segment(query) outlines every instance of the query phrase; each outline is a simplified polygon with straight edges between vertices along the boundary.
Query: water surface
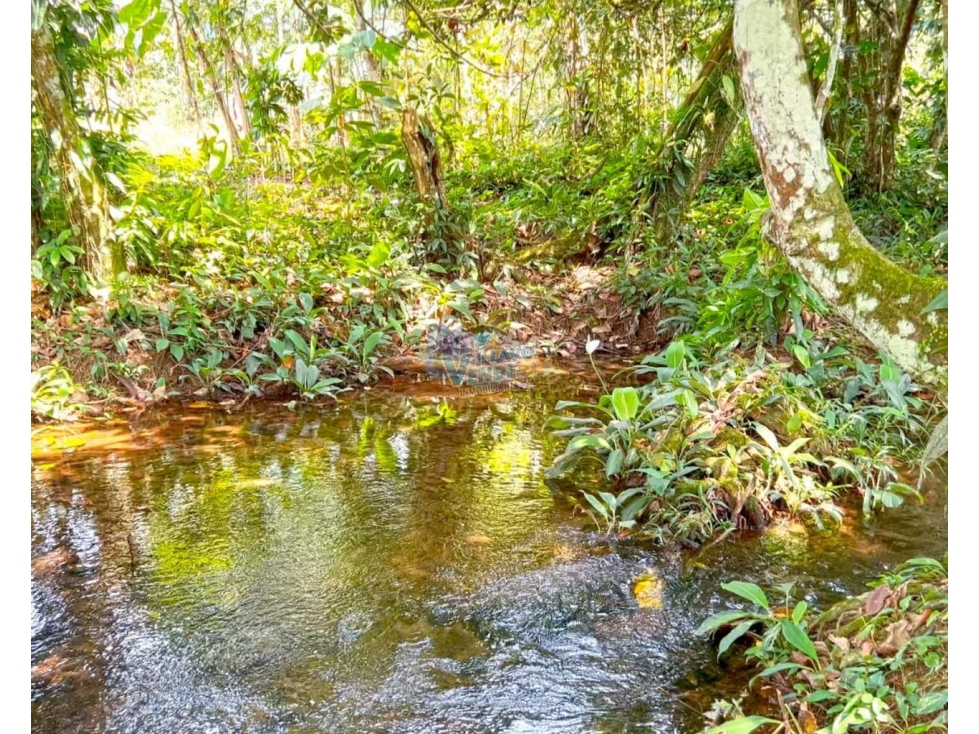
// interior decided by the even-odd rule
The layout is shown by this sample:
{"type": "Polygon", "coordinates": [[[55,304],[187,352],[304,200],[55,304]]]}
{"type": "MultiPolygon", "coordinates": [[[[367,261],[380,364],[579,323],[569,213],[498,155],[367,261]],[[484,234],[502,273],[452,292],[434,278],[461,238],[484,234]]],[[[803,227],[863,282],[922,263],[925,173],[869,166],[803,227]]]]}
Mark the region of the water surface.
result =
{"type": "Polygon", "coordinates": [[[557,398],[595,398],[588,377],[556,367],[535,377],[532,389],[470,398],[428,383],[395,392],[380,390],[295,412],[267,404],[234,414],[190,407],[151,413],[89,433],[80,427],[39,436],[32,481],[32,717],[34,732],[696,732],[702,709],[724,689],[724,675],[707,643],[692,633],[703,618],[728,602],[717,587],[736,577],[771,584],[793,579],[812,600],[833,600],[909,556],[945,553],[944,484],[931,493],[929,505],[893,513],[872,528],[849,523],[842,534],[821,535],[790,524],[757,537],[730,539],[702,553],[682,555],[599,533],[544,472],[561,447],[542,427],[557,398]],[[633,595],[634,580],[645,573],[660,577],[665,589],[661,608],[640,608],[633,595]]]}

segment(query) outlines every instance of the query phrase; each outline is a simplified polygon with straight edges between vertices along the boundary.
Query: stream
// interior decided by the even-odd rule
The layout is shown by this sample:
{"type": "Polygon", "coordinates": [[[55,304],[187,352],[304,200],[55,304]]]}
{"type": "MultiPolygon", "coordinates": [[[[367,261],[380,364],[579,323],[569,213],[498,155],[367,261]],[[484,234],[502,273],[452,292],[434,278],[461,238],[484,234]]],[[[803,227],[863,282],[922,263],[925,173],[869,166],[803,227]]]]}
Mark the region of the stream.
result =
{"type": "Polygon", "coordinates": [[[543,428],[558,399],[594,400],[599,394],[593,375],[574,363],[539,371],[529,389],[470,397],[431,382],[347,394],[337,403],[296,408],[261,403],[233,414],[196,404],[147,412],[124,422],[43,430],[35,436],[32,475],[32,730],[43,732],[697,732],[712,699],[737,690],[707,641],[693,633],[703,619],[732,601],[718,586],[735,578],[768,586],[789,581],[821,607],[840,598],[904,559],[947,552],[946,482],[930,487],[924,506],[909,504],[866,526],[852,509],[844,526],[820,534],[795,523],[723,541],[701,553],[666,550],[599,531],[575,505],[571,486],[544,481],[544,472],[563,445],[543,428]],[[663,580],[662,604],[641,609],[633,594],[634,580],[643,575],[663,580]]]}

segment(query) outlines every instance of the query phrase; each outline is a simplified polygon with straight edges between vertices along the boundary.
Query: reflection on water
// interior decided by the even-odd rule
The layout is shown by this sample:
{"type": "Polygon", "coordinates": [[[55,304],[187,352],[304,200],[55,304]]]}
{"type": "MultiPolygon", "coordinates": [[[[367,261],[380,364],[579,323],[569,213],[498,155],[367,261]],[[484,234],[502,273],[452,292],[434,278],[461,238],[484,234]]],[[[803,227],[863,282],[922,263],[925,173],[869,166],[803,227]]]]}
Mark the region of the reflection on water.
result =
{"type": "Polygon", "coordinates": [[[701,619],[723,604],[717,584],[735,577],[773,583],[793,579],[814,598],[831,599],[908,556],[945,552],[948,534],[940,506],[899,512],[875,529],[848,527],[843,537],[811,535],[792,525],[754,539],[730,540],[692,558],[595,533],[567,500],[543,482],[543,472],[559,449],[542,428],[557,398],[595,395],[580,377],[541,375],[534,390],[463,398],[426,386],[399,393],[376,392],[296,413],[268,406],[238,415],[199,410],[154,414],[94,433],[52,432],[36,441],[32,507],[32,728],[37,732],[595,732],[695,730],[720,673],[706,644],[691,633],[701,619]],[[642,575],[664,579],[662,606],[641,609],[633,595],[633,582],[642,575]]]}

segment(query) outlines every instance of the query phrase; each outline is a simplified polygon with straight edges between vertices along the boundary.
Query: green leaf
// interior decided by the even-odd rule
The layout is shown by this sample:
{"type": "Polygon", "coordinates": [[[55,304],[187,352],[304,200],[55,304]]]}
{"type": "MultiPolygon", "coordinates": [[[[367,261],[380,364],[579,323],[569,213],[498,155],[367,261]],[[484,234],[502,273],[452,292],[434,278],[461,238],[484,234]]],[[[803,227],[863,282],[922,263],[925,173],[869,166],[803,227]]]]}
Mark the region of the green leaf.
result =
{"type": "Polygon", "coordinates": [[[763,669],[758,675],[760,677],[767,677],[779,672],[794,672],[799,670],[803,667],[797,663],[783,662],[763,669]]]}
{"type": "Polygon", "coordinates": [[[801,652],[818,664],[818,657],[814,646],[805,630],[796,622],[789,620],[782,620],[781,627],[782,635],[789,644],[797,650],[801,652]]]}
{"type": "Polygon", "coordinates": [[[948,290],[947,288],[939,294],[922,310],[921,314],[925,314],[937,310],[948,310],[948,290]]]}
{"type": "Polygon", "coordinates": [[[579,451],[584,448],[590,448],[596,450],[608,450],[610,447],[608,441],[603,437],[595,435],[576,436],[568,443],[568,451],[571,452],[579,451]]]}
{"type": "Polygon", "coordinates": [[[613,407],[616,417],[620,420],[631,420],[637,415],[640,401],[638,393],[634,387],[621,387],[614,390],[611,397],[613,407]]]}
{"type": "Polygon", "coordinates": [[[391,249],[387,243],[381,242],[377,242],[372,248],[366,259],[367,264],[373,269],[377,269],[386,262],[390,255],[391,249]]]}
{"type": "Polygon", "coordinates": [[[615,496],[608,492],[602,491],[598,493],[607,508],[613,511],[617,508],[617,500],[615,496]]]}
{"type": "Polygon", "coordinates": [[[723,626],[743,620],[752,615],[742,610],[726,610],[715,614],[703,621],[697,629],[696,634],[700,635],[710,633],[723,626]]]}
{"type": "Polygon", "coordinates": [[[797,344],[792,347],[793,354],[806,369],[810,369],[812,365],[810,355],[807,349],[801,345],[797,344]]]}
{"type": "Polygon", "coordinates": [[[725,74],[722,78],[722,84],[726,100],[733,106],[736,102],[736,95],[734,83],[730,77],[725,74]]]}
{"type": "Polygon", "coordinates": [[[756,431],[773,451],[778,451],[780,446],[777,438],[773,432],[768,427],[763,424],[756,422],[754,427],[756,431]]]}
{"type": "Polygon", "coordinates": [[[589,493],[583,493],[585,498],[594,509],[596,509],[603,518],[608,518],[608,511],[599,499],[589,493]]]}
{"type": "Polygon", "coordinates": [[[760,727],[768,725],[780,725],[781,722],[769,718],[755,715],[741,718],[726,722],[703,732],[703,734],[749,734],[760,727]]]}
{"type": "Polygon", "coordinates": [[[891,358],[885,357],[882,362],[879,371],[879,376],[881,383],[889,382],[897,384],[901,378],[901,370],[891,358]]]}
{"type": "Polygon", "coordinates": [[[739,581],[733,581],[720,585],[723,589],[755,604],[761,607],[767,611],[770,611],[770,607],[767,597],[762,589],[754,583],[739,581]]]}
{"type": "Polygon", "coordinates": [[[366,338],[363,349],[363,355],[365,359],[372,353],[384,337],[384,333],[380,331],[375,331],[366,338]]]}
{"type": "Polygon", "coordinates": [[[450,308],[466,316],[471,320],[476,321],[470,310],[468,302],[464,300],[456,300],[448,304],[450,308]]]}
{"type": "Polygon", "coordinates": [[[915,714],[921,716],[933,713],[947,706],[948,702],[948,691],[947,690],[931,692],[921,695],[915,708],[915,714]]]}
{"type": "MultiPolygon", "coordinates": [[[[805,700],[810,703],[818,703],[824,701],[837,699],[840,694],[827,690],[817,690],[805,697],[805,700]]],[[[803,666],[796,666],[797,669],[801,669],[803,666]]]]}
{"type": "Polygon", "coordinates": [[[731,630],[721,641],[718,647],[718,659],[730,648],[733,643],[749,631],[751,627],[755,624],[755,620],[751,619],[743,622],[731,630]]]}
{"type": "Polygon", "coordinates": [[[677,369],[682,365],[687,353],[685,343],[681,341],[674,341],[669,345],[665,351],[664,356],[667,366],[673,369],[677,369]]]}
{"type": "Polygon", "coordinates": [[[804,600],[798,602],[793,611],[792,615],[792,619],[797,625],[801,622],[808,610],[808,604],[804,600]]]}
{"type": "Polygon", "coordinates": [[[620,448],[616,448],[611,452],[606,460],[606,475],[610,478],[618,473],[621,468],[624,458],[624,453],[620,448]]]}
{"type": "MultiPolygon", "coordinates": [[[[208,168],[208,175],[213,178],[218,177],[224,171],[227,161],[228,147],[226,142],[222,140],[220,141],[215,141],[209,153],[208,168]]],[[[194,203],[199,205],[199,202],[194,203]]]]}
{"type": "Polygon", "coordinates": [[[143,24],[158,7],[159,3],[151,0],[134,0],[120,8],[118,14],[118,18],[120,22],[130,26],[137,27],[143,24]]]}

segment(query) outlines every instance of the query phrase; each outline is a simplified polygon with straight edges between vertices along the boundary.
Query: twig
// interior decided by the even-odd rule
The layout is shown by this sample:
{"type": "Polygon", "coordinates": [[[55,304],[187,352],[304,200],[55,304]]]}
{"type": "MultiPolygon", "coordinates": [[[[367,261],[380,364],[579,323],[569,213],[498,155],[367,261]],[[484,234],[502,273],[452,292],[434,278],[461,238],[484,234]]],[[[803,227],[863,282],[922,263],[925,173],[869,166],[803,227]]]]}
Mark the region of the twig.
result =
{"type": "Polygon", "coordinates": [[[402,0],[404,4],[413,12],[419,22],[432,36],[435,41],[449,52],[453,56],[480,72],[496,78],[507,79],[512,75],[506,74],[500,74],[481,66],[477,64],[455,49],[443,39],[439,35],[431,25],[424,18],[410,0],[402,0]]]}
{"type": "Polygon", "coordinates": [[[816,113],[821,125],[825,116],[827,103],[830,96],[842,43],[845,22],[843,14],[838,3],[836,10],[836,19],[833,41],[829,55],[826,74],[817,96],[816,105],[816,113]]]}

